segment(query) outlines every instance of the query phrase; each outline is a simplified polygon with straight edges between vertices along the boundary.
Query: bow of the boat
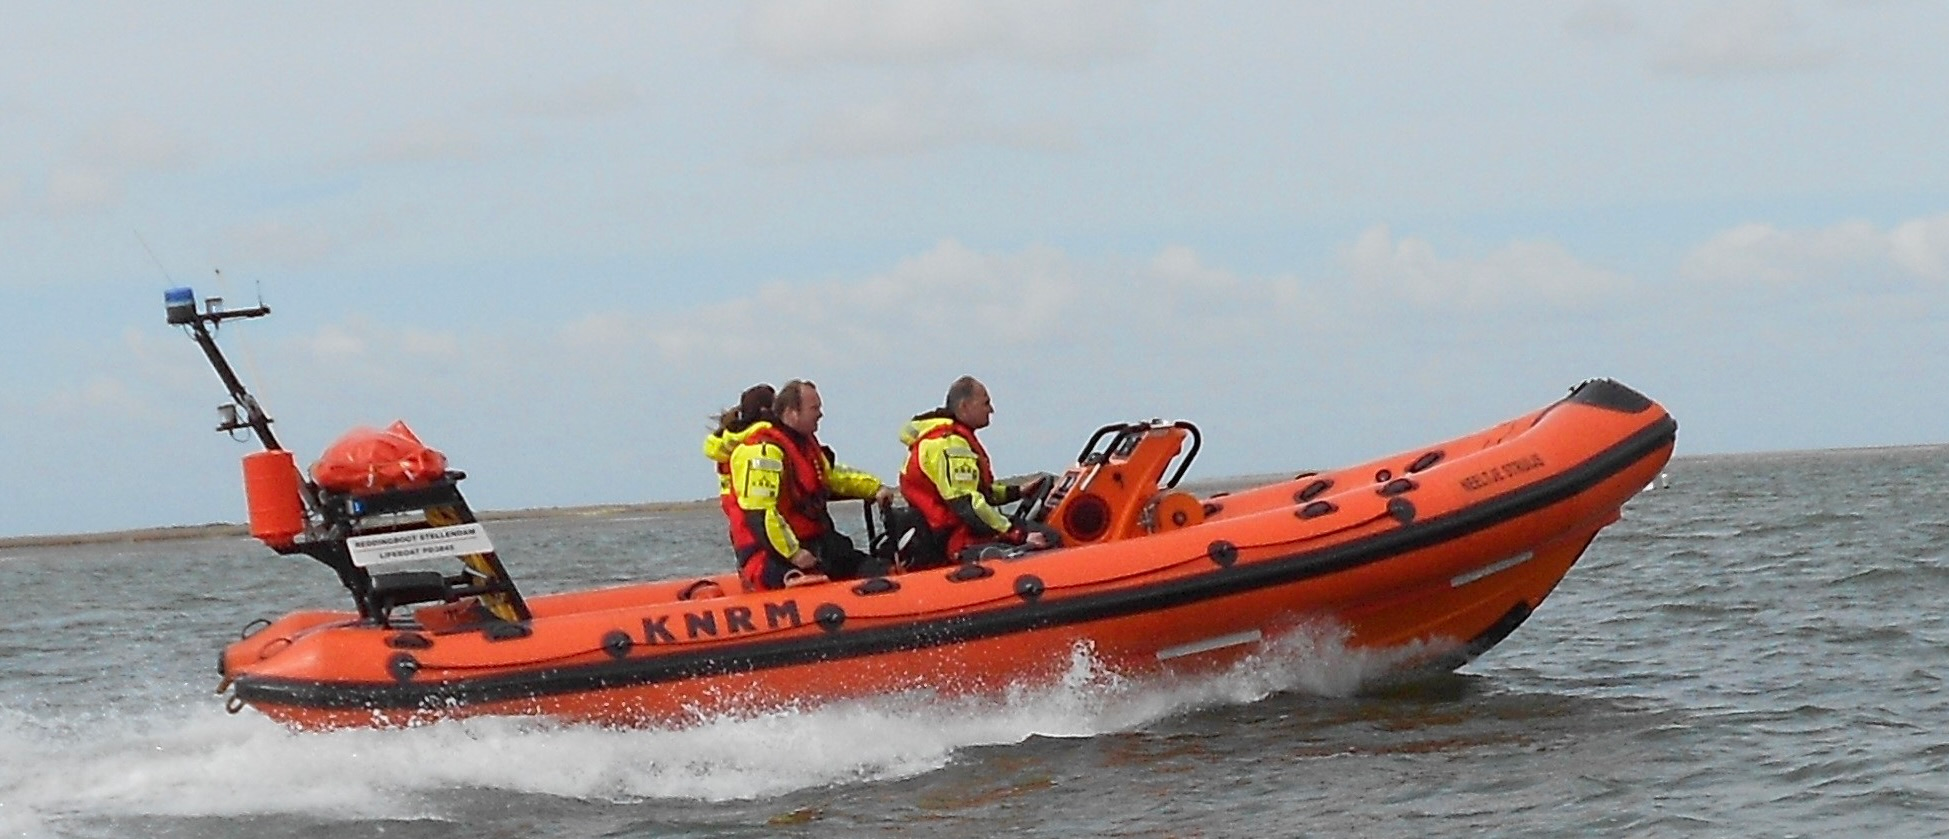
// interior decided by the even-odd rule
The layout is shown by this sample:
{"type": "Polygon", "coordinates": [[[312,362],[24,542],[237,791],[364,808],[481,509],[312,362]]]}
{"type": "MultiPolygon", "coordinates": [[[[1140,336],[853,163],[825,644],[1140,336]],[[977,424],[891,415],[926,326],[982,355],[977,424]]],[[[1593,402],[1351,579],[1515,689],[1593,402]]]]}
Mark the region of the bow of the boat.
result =
{"type": "Polygon", "coordinates": [[[1446,514],[1417,524],[1435,531],[1448,530],[1451,539],[1430,534],[1420,552],[1432,572],[1384,601],[1355,607],[1343,615],[1361,644],[1382,647],[1421,643],[1436,651],[1426,665],[1437,670],[1458,667],[1498,644],[1533,614],[1568,573],[1602,529],[1619,520],[1624,504],[1658,477],[1674,453],[1677,422],[1661,405],[1635,390],[1612,380],[1593,380],[1577,386],[1566,398],[1536,414],[1532,425],[1493,442],[1464,469],[1427,480],[1453,500],[1446,514]]]}

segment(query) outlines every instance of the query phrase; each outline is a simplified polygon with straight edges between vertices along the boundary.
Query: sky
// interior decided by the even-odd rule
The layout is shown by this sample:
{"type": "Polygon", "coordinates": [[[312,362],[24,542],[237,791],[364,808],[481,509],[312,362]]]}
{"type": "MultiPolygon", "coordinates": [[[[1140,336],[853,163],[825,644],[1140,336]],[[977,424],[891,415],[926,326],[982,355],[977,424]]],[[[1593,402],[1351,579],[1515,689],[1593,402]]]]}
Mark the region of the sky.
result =
{"type": "Polygon", "coordinates": [[[687,500],[716,492],[699,440],[749,383],[813,379],[827,404],[821,435],[843,461],[893,480],[904,454],[896,430],[966,372],[988,383],[997,412],[983,439],[1000,474],[1062,470],[1099,425],[1154,417],[1194,421],[1205,436],[1193,478],[1335,468],[1464,434],[1552,402],[1585,378],[1617,378],[1665,404],[1680,420],[1679,455],[1949,442],[1949,50],[1949,4],[1919,0],[1592,0],[1588,2],[1095,2],[1091,0],[789,0],[711,3],[0,3],[0,292],[12,312],[0,349],[0,537],[245,520],[239,459],[257,446],[213,431],[225,392],[192,341],[164,321],[162,291],[176,285],[274,314],[222,326],[220,341],[303,465],[348,429],[403,420],[461,471],[477,510],[687,500]]]}

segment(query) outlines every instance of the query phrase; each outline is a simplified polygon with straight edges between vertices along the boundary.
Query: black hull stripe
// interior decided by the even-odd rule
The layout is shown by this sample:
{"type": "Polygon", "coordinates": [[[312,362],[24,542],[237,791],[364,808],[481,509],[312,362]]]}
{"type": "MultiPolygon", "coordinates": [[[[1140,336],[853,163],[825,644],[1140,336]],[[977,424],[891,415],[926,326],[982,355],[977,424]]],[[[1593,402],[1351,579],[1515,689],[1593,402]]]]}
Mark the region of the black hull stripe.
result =
{"type": "Polygon", "coordinates": [[[1556,476],[1501,497],[1346,544],[1243,565],[1218,567],[1199,577],[1051,602],[1028,602],[987,612],[773,641],[762,640],[692,652],[664,653],[645,658],[543,669],[449,683],[353,684],[238,676],[236,695],[246,702],[326,709],[433,709],[645,685],[944,646],[1017,633],[1123,617],[1317,578],[1466,536],[1568,499],[1592,488],[1675,441],[1676,423],[1669,415],[1592,458],[1556,476]]]}

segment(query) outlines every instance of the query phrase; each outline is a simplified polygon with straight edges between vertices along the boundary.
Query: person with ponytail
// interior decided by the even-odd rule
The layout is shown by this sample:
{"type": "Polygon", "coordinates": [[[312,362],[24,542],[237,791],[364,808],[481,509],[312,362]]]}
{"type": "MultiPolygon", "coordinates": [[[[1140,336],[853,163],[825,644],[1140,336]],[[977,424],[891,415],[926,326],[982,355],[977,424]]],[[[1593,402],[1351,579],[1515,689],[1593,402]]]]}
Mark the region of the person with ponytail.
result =
{"type": "Polygon", "coordinates": [[[741,394],[737,405],[723,410],[717,418],[717,428],[703,440],[703,452],[706,458],[714,462],[718,476],[720,506],[728,521],[734,551],[740,551],[744,546],[739,544],[741,514],[731,488],[731,453],[752,434],[768,426],[773,421],[771,405],[776,393],[770,384],[760,383],[748,388],[741,394]]]}

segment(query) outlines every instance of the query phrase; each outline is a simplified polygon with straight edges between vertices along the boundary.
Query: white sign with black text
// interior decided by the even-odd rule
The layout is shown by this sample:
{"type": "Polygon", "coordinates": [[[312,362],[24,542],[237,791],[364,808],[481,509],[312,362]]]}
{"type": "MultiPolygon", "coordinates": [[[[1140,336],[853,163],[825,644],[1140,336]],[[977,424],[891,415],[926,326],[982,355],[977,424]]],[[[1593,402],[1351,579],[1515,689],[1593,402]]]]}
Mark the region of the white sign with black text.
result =
{"type": "Polygon", "coordinates": [[[493,550],[491,542],[479,522],[453,526],[350,537],[347,541],[353,564],[360,567],[414,560],[487,553],[493,550]]]}

